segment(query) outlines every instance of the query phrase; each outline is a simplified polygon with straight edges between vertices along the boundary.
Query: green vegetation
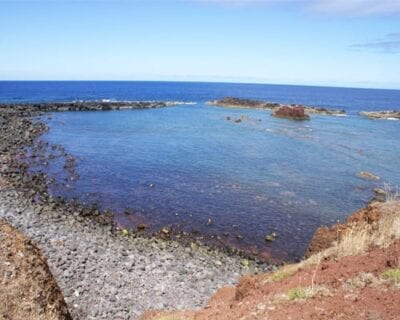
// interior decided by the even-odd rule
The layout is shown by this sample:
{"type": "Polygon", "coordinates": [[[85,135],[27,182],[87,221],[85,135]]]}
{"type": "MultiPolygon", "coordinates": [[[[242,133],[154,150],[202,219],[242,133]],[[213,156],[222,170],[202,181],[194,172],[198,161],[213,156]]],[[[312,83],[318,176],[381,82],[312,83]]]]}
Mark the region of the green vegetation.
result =
{"type": "Polygon", "coordinates": [[[400,268],[395,268],[397,269],[387,269],[383,274],[383,278],[393,281],[396,284],[400,285],[400,268]]]}
{"type": "Polygon", "coordinates": [[[333,291],[327,287],[323,285],[315,285],[317,286],[302,287],[298,287],[290,289],[286,295],[289,301],[290,300],[305,300],[310,299],[316,297],[324,297],[333,296],[333,291]]]}
{"type": "Polygon", "coordinates": [[[271,277],[271,280],[274,282],[280,281],[291,275],[291,274],[284,271],[279,270],[279,271],[274,272],[271,277]]]}
{"type": "Polygon", "coordinates": [[[289,290],[287,294],[289,300],[304,300],[307,298],[307,294],[305,289],[300,287],[296,287],[289,290]]]}

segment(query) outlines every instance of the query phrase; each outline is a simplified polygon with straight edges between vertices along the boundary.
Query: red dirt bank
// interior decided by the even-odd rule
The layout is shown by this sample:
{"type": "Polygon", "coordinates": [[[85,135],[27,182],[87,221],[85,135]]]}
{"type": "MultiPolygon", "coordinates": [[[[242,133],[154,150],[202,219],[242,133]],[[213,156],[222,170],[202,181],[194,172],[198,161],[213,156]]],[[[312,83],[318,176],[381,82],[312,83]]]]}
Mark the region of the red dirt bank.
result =
{"type": "Polygon", "coordinates": [[[355,225],[364,222],[370,224],[377,222],[381,218],[382,212],[380,209],[380,202],[373,202],[366,207],[359,210],[350,215],[347,219],[345,223],[341,224],[337,224],[331,227],[321,227],[317,229],[309,245],[308,249],[306,253],[306,258],[314,254],[330,247],[333,242],[341,238],[346,231],[355,225]]]}
{"type": "Polygon", "coordinates": [[[3,320],[71,320],[68,310],[61,292],[49,269],[45,258],[35,244],[28,239],[20,232],[4,221],[0,220],[0,319],[3,320]]]}

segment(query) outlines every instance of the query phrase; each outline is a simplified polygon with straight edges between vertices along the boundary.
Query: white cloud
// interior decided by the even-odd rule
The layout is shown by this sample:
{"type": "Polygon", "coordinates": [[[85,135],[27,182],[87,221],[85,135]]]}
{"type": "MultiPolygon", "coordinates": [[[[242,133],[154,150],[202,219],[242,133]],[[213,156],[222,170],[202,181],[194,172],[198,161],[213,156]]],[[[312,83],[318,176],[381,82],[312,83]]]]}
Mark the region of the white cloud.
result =
{"type": "Polygon", "coordinates": [[[365,43],[357,44],[352,45],[351,48],[358,50],[368,50],[373,52],[394,54],[399,53],[400,53],[400,33],[390,33],[392,34],[387,34],[385,38],[365,43]]]}
{"type": "Polygon", "coordinates": [[[99,2],[128,2],[157,3],[179,2],[183,3],[188,2],[206,3],[211,4],[231,6],[273,6],[277,7],[282,6],[322,14],[348,16],[377,16],[400,15],[400,0],[0,0],[0,3],[5,2],[39,2],[99,2]]]}
{"type": "Polygon", "coordinates": [[[400,0],[316,0],[311,2],[311,8],[316,11],[331,14],[340,14],[353,16],[376,15],[387,15],[400,14],[400,0]]]}
{"type": "Polygon", "coordinates": [[[384,15],[400,15],[400,0],[191,0],[198,2],[216,4],[239,6],[254,5],[268,5],[294,7],[317,13],[320,13],[332,15],[357,16],[384,15]]]}

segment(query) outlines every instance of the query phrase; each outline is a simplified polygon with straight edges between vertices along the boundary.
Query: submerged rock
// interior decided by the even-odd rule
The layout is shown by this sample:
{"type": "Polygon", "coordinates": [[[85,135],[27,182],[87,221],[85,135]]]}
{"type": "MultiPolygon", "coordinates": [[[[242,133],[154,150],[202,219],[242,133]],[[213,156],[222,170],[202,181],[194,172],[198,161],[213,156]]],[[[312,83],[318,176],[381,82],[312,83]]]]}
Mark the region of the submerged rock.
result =
{"type": "Polygon", "coordinates": [[[276,240],[277,234],[274,232],[271,233],[266,235],[265,240],[267,242],[271,242],[276,240]]]}
{"type": "Polygon", "coordinates": [[[372,173],[366,171],[362,171],[360,172],[356,175],[360,178],[368,180],[380,180],[380,177],[376,175],[375,175],[372,173]]]}

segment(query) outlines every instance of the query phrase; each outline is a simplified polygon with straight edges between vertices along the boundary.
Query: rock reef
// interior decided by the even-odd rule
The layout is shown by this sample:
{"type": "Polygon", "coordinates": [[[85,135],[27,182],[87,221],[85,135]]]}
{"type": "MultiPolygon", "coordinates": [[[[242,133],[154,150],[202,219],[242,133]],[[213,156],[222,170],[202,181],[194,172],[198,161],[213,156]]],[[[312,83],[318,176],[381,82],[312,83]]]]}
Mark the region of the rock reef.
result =
{"type": "Polygon", "coordinates": [[[344,115],[346,114],[345,110],[335,109],[330,109],[321,107],[317,107],[309,106],[298,104],[288,104],[269,102],[256,100],[236,98],[234,97],[225,97],[219,100],[213,100],[206,103],[209,105],[226,107],[237,108],[245,108],[262,109],[275,111],[281,108],[303,108],[306,115],[307,114],[334,115],[344,115]]]}
{"type": "MultiPolygon", "coordinates": [[[[169,101],[165,102],[161,101],[106,101],[100,100],[98,101],[81,101],[67,102],[45,103],[19,104],[0,104],[0,108],[4,113],[4,109],[10,108],[23,110],[27,112],[52,112],[75,111],[104,111],[115,110],[138,109],[146,109],[159,108],[173,106],[187,103],[183,102],[177,101],[169,101]]],[[[3,121],[0,116],[0,125],[3,121]]]]}
{"type": "Polygon", "coordinates": [[[393,110],[391,111],[386,110],[384,111],[371,111],[369,112],[365,111],[358,113],[362,116],[366,117],[370,119],[375,119],[394,120],[400,120],[400,111],[393,110]]]}

